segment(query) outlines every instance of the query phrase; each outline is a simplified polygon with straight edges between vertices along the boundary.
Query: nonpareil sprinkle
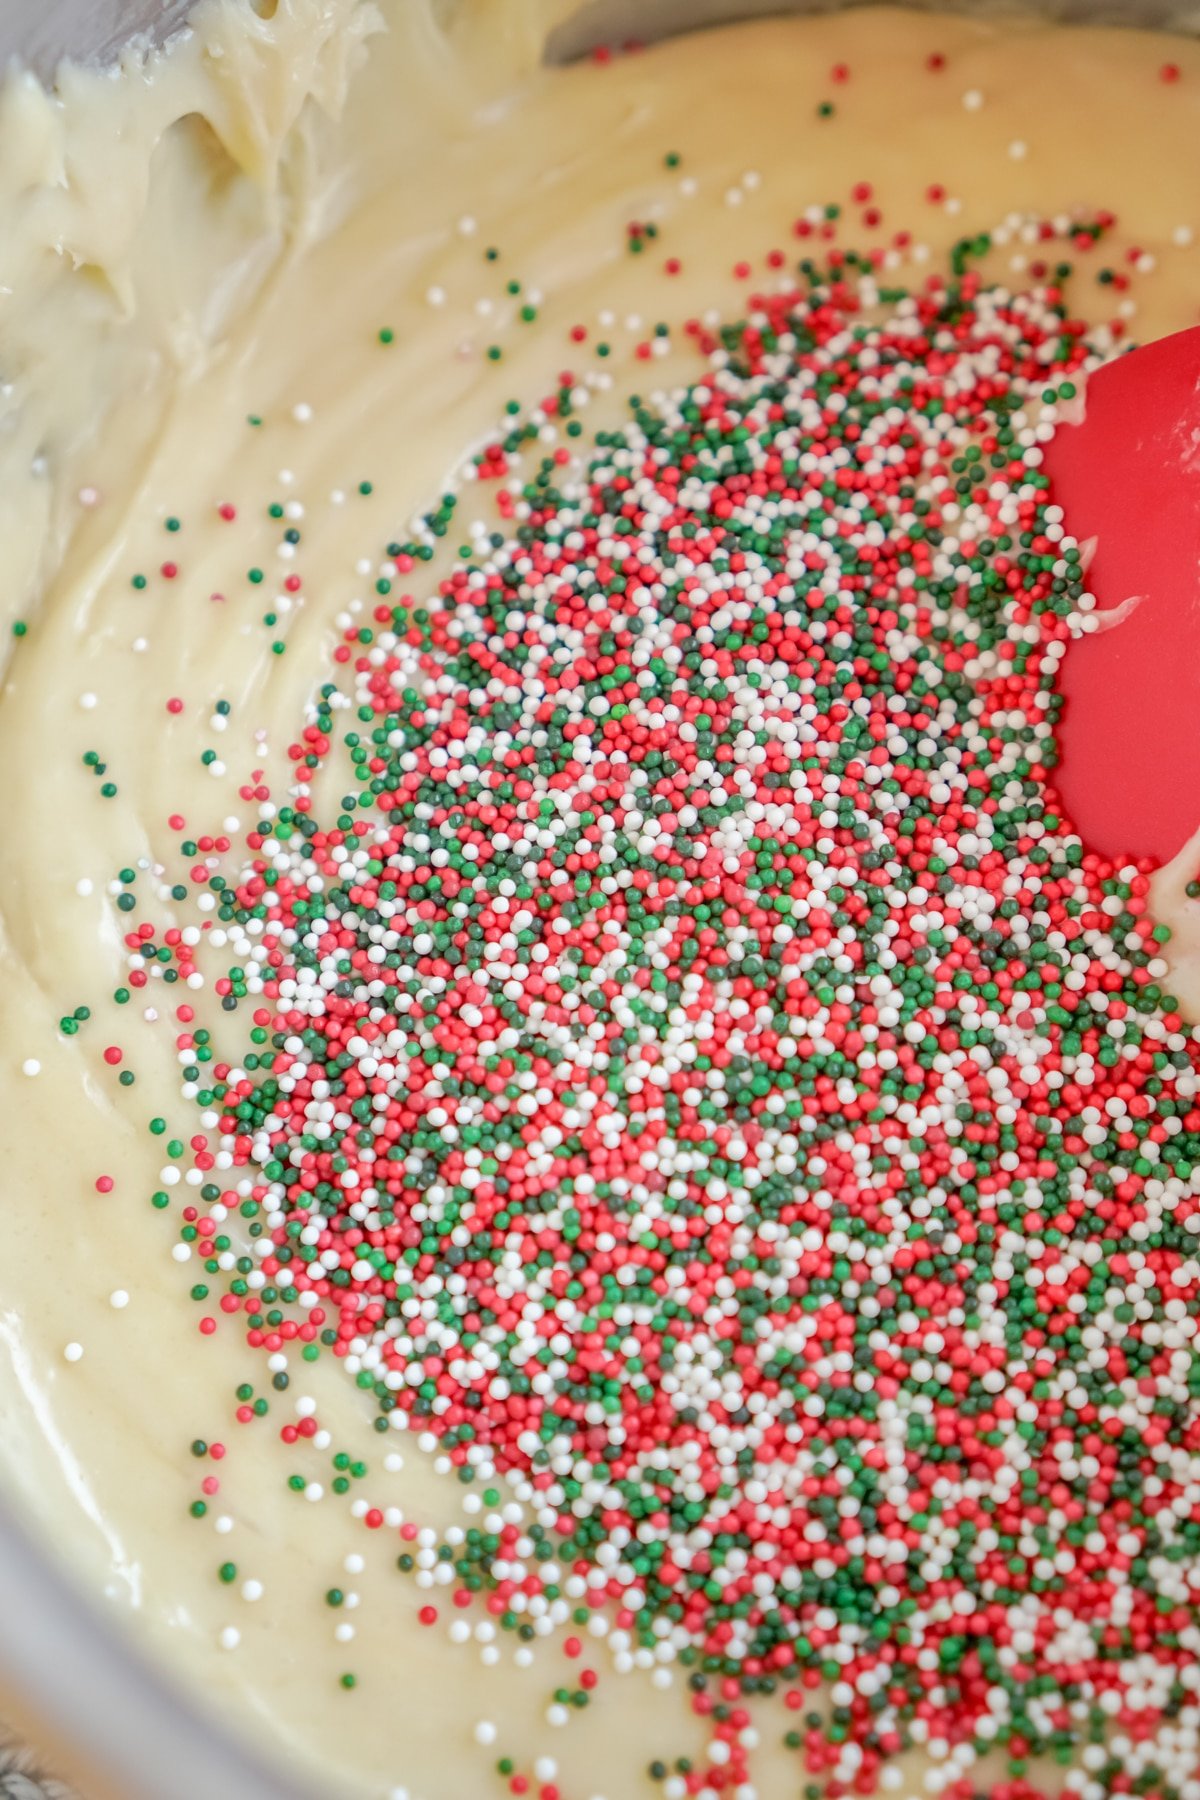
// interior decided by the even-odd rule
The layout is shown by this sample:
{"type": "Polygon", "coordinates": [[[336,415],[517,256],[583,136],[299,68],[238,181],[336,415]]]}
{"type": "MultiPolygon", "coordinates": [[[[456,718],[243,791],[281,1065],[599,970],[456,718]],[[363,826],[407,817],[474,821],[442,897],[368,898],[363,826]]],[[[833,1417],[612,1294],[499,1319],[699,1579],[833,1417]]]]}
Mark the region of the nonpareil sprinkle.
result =
{"type": "MultiPolygon", "coordinates": [[[[915,1741],[1074,1753],[1119,1714],[1140,1743],[1163,1712],[1199,1738],[1200,1556],[1195,1461],[1200,1438],[1200,1045],[1175,1012],[1147,905],[1147,867],[1090,856],[1053,799],[1057,673],[1083,591],[1082,558],[1042,476],[1038,428],[1112,345],[1069,319],[1056,289],[1013,295],[972,275],[973,241],[918,294],[808,268],[801,290],[751,301],[745,323],[695,336],[704,363],[691,386],[641,399],[577,461],[549,456],[516,495],[518,518],[423,596],[387,594],[370,627],[353,624],[292,756],[300,779],[249,835],[250,860],[223,891],[230,998],[254,994],[252,1053],[229,1034],[203,1149],[251,1172],[270,1239],[262,1291],[229,1293],[255,1347],[308,1313],[381,1415],[427,1431],[455,1470],[520,1494],[529,1520],[446,1547],[465,1589],[492,1597],[501,1627],[535,1635],[506,1599],[551,1594],[575,1570],[579,1618],[615,1611],[633,1645],[668,1644],[682,1663],[741,1692],[792,1680],[833,1683],[824,1773],[868,1792],[882,1758],[915,1741]],[[338,769],[344,810],[318,813],[313,782],[326,764],[338,769]]],[[[586,1699],[586,1684],[554,1694],[555,1719],[586,1699]]],[[[129,939],[138,967],[157,954],[144,932],[129,939]]],[[[168,952],[184,974],[199,952],[179,941],[168,952]]]]}

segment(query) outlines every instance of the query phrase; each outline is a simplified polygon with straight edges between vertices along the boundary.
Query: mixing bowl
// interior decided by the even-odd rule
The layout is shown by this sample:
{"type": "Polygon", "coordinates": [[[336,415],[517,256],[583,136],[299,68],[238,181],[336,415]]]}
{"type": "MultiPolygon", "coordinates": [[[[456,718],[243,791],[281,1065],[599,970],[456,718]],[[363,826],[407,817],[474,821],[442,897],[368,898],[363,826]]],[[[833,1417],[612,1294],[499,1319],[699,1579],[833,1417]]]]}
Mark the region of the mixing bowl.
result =
{"type": "MultiPolygon", "coordinates": [[[[55,1769],[76,1783],[87,1800],[301,1800],[305,1790],[256,1761],[239,1743],[221,1733],[81,1595],[39,1547],[0,1493],[0,1719],[43,1749],[55,1769]]],[[[110,58],[133,31],[148,30],[160,40],[184,24],[189,0],[1,0],[0,57],[18,56],[48,80],[64,50],[88,58],[110,58]]],[[[788,0],[590,0],[556,26],[546,42],[547,59],[567,61],[599,42],[651,37],[747,15],[796,9],[788,0]]],[[[1200,9],[1170,0],[1117,0],[1097,6],[1083,0],[1052,0],[1037,10],[1062,18],[1196,30],[1200,9]]],[[[1024,12],[1030,7],[986,2],[973,10],[1024,12]]]]}

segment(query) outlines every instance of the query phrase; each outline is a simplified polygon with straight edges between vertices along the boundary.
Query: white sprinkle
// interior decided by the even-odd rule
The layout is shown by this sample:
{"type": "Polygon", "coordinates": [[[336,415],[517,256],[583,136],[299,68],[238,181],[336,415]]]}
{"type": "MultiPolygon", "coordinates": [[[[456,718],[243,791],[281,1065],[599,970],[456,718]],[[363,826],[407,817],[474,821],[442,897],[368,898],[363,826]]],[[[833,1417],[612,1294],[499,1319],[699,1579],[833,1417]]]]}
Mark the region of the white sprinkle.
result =
{"type": "Polygon", "coordinates": [[[236,1627],[228,1626],[220,1631],[219,1640],[222,1649],[231,1650],[237,1648],[240,1642],[240,1632],[236,1627]]]}
{"type": "Polygon", "coordinates": [[[346,1572],[352,1574],[361,1573],[365,1567],[365,1559],[357,1553],[350,1553],[344,1560],[343,1567],[346,1572]]]}
{"type": "Polygon", "coordinates": [[[1187,247],[1192,244],[1194,237],[1193,229],[1187,225],[1179,225],[1172,231],[1172,242],[1179,247],[1187,247]]]}
{"type": "Polygon", "coordinates": [[[482,1746],[488,1746],[494,1743],[497,1737],[497,1729],[494,1723],[488,1720],[481,1720],[475,1725],[473,1734],[476,1743],[482,1746]]]}
{"type": "Polygon", "coordinates": [[[83,1355],[83,1346],[75,1340],[65,1346],[63,1352],[64,1359],[71,1364],[80,1360],[83,1355]]]}
{"type": "Polygon", "coordinates": [[[555,1758],[547,1756],[540,1756],[534,1763],[534,1775],[540,1781],[549,1781],[554,1779],[558,1772],[558,1765],[555,1758]]]}
{"type": "Polygon", "coordinates": [[[127,1291],[122,1289],[114,1289],[109,1296],[110,1305],[117,1310],[122,1310],[129,1304],[129,1295],[127,1291]]]}
{"type": "Polygon", "coordinates": [[[965,109],[969,111],[977,111],[983,106],[984,96],[981,90],[975,89],[970,89],[963,94],[962,103],[965,109]]]}
{"type": "Polygon", "coordinates": [[[313,415],[312,408],[308,403],[300,402],[295,405],[292,410],[292,417],[298,423],[306,423],[310,421],[313,415]]]}
{"type": "Polygon", "coordinates": [[[81,488],[78,493],[78,500],[81,505],[89,508],[95,506],[100,498],[99,491],[94,487],[89,485],[81,488]]]}
{"type": "Polygon", "coordinates": [[[1028,155],[1028,145],[1024,140],[1016,139],[1011,142],[1008,148],[1008,156],[1014,160],[1022,160],[1028,155]]]}
{"type": "Polygon", "coordinates": [[[428,288],[425,296],[427,304],[436,308],[444,305],[447,297],[444,289],[439,286],[435,285],[428,288]]]}
{"type": "Polygon", "coordinates": [[[83,897],[88,897],[94,892],[94,883],[90,878],[82,877],[77,881],[75,890],[78,896],[83,897]]]}
{"type": "Polygon", "coordinates": [[[30,1078],[35,1077],[41,1072],[41,1066],[40,1061],[31,1057],[24,1060],[22,1066],[22,1070],[25,1075],[30,1078]]]}
{"type": "Polygon", "coordinates": [[[458,220],[457,229],[461,236],[468,237],[474,234],[477,229],[477,221],[473,216],[464,215],[458,220]]]}
{"type": "Polygon", "coordinates": [[[255,1579],[248,1579],[242,1585],[241,1592],[244,1599],[249,1602],[255,1602],[261,1598],[264,1591],[262,1582],[255,1579]]]}
{"type": "Polygon", "coordinates": [[[94,692],[86,691],[79,696],[79,705],[84,710],[91,710],[95,708],[97,704],[97,696],[94,692]]]}

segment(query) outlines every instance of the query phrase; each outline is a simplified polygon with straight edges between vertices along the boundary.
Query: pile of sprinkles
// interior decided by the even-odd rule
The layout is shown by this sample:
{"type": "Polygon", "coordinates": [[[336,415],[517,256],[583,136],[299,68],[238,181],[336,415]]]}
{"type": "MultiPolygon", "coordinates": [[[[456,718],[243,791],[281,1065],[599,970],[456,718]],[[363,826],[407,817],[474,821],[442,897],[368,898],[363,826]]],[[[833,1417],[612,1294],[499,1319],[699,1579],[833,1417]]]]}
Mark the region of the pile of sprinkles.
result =
{"type": "MultiPolygon", "coordinates": [[[[1087,852],[1053,799],[1057,668],[1089,607],[1080,555],[1039,466],[1058,412],[1113,344],[1072,319],[1053,284],[1015,293],[982,284],[965,246],[951,272],[904,292],[848,258],[749,304],[742,324],[692,332],[701,369],[691,386],[634,399],[622,427],[579,438],[512,488],[502,443],[479,461],[503,523],[423,594],[396,592],[421,562],[393,553],[369,625],[349,626],[298,742],[288,803],[262,809],[241,868],[192,870],[195,926],[130,930],[131,980],[189,976],[219,952],[222,1014],[179,1040],[203,1129],[170,1145],[192,1181],[182,1234],[226,1274],[220,1301],[280,1376],[289,1347],[340,1358],[388,1433],[410,1427],[456,1471],[481,1522],[442,1541],[403,1525],[402,1567],[445,1565],[456,1600],[527,1636],[549,1624],[609,1637],[619,1668],[681,1664],[713,1737],[704,1759],[653,1766],[668,1795],[754,1794],[749,1696],[777,1691],[797,1716],[798,1774],[832,1795],[896,1784],[887,1759],[915,1744],[935,1757],[941,1791],[965,1797],[980,1756],[1006,1751],[1011,1796],[1047,1756],[1079,1796],[1200,1794],[1200,1047],[1169,996],[1144,864],[1113,865],[1087,852]]],[[[500,1760],[513,1791],[558,1794],[500,1760]]],[[[555,1696],[560,1713],[586,1701],[590,1679],[555,1696]]]]}

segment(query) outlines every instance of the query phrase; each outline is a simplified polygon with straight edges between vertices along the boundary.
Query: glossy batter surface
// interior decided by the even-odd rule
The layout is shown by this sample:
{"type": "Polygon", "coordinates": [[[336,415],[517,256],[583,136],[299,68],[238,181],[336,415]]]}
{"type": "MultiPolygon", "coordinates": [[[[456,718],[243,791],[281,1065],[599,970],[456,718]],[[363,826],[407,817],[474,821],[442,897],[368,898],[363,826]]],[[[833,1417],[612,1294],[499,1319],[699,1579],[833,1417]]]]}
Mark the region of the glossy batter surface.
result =
{"type": "MultiPolygon", "coordinates": [[[[378,1438],[341,1369],[296,1365],[249,1451],[236,1442],[235,1389],[263,1375],[234,1331],[197,1335],[196,1264],[171,1262],[172,1232],[147,1202],[168,1159],[148,1120],[184,1129],[175,1043],[179,990],[150,989],[120,1009],[106,998],[125,978],[118,871],[127,866],[169,916],[181,814],[196,833],[245,830],[259,784],[286,787],[285,756],[342,623],[368,614],[384,546],[458,478],[463,456],[494,438],[508,399],[535,404],[567,369],[594,392],[588,428],[615,417],[627,393],[696,372],[683,331],[655,353],[655,323],[740,312],[747,279],[774,280],[769,252],[795,258],[794,224],[842,207],[841,236],[913,281],[963,234],[995,233],[988,270],[1019,287],[1040,253],[1032,220],[1111,210],[1118,222],[1102,253],[1080,252],[1081,311],[1147,337],[1195,322],[1200,280],[1193,154],[1200,122],[1200,50],[1172,39],[862,11],[835,18],[739,25],[598,64],[542,70],[537,8],[465,7],[438,23],[424,7],[360,8],[284,0],[270,21],[218,6],[172,60],[77,93],[71,133],[32,90],[9,92],[0,127],[25,180],[10,206],[12,392],[0,592],[26,630],[12,641],[0,717],[7,800],[0,877],[0,1069],[5,1089],[5,1251],[0,1267],[0,1459],[43,1531],[218,1714],[340,1793],[432,1800],[502,1791],[485,1723],[502,1721],[503,1749],[530,1765],[549,1756],[563,1795],[625,1800],[656,1791],[646,1765],[699,1748],[683,1678],[667,1663],[604,1681],[594,1703],[560,1728],[546,1719],[562,1656],[525,1657],[418,1625],[427,1594],[394,1577],[395,1532],[365,1533],[355,1501],[441,1528],[462,1516],[458,1488],[411,1437],[378,1438]],[[310,1395],[338,1450],[370,1467],[349,1494],[306,1506],[286,1484],[298,1463],[275,1430],[310,1395]],[[191,1440],[231,1443],[228,1468],[189,1456],[191,1440]],[[122,1090],[104,1048],[119,1044],[137,1084],[122,1090]],[[202,1474],[219,1481],[202,1519],[189,1516],[202,1474]],[[631,222],[658,233],[639,255],[628,251],[631,222]],[[114,119],[146,120],[115,152],[114,119]],[[83,1002],[93,1015],[70,1034],[59,1026],[83,1002]]],[[[785,1800],[800,1780],[780,1708],[762,1708],[759,1800],[785,1800]]],[[[901,1785],[918,1792],[926,1770],[911,1757],[901,1785]]]]}

